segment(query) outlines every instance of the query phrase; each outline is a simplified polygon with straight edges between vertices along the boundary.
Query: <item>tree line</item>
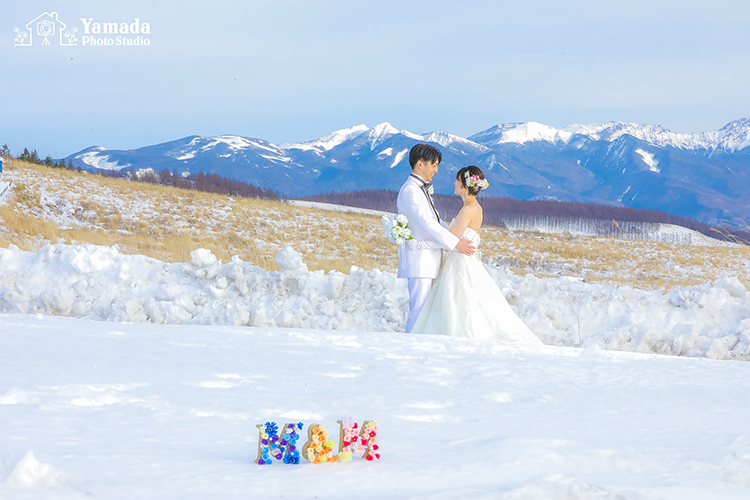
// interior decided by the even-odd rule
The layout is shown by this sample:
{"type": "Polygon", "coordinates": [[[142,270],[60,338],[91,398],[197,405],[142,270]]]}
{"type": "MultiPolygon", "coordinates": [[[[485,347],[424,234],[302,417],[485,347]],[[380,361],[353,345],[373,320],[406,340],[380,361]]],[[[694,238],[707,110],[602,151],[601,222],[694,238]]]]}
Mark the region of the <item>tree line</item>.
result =
{"type": "Polygon", "coordinates": [[[65,169],[81,171],[80,167],[76,169],[70,160],[66,163],[64,159],[60,159],[57,163],[49,154],[43,160],[34,148],[31,152],[26,148],[18,155],[14,157],[11,153],[10,149],[7,144],[3,144],[2,148],[0,148],[0,156],[7,158],[14,158],[23,161],[36,164],[43,165],[54,168],[65,168],[65,169]]]}
{"type": "MultiPolygon", "coordinates": [[[[718,227],[658,210],[642,209],[585,203],[542,200],[527,201],[503,197],[482,197],[482,204],[484,215],[484,224],[503,228],[507,227],[505,221],[531,220],[535,219],[549,224],[554,219],[580,220],[581,225],[591,220],[642,223],[660,223],[681,226],[720,240],[750,244],[750,232],[726,227],[718,227]]],[[[303,200],[322,202],[390,212],[396,212],[397,191],[372,189],[367,190],[344,192],[333,192],[299,198],[303,200]]],[[[458,197],[436,194],[433,198],[437,209],[445,219],[449,220],[458,213],[463,203],[458,197]]]]}
{"type": "Polygon", "coordinates": [[[276,192],[270,189],[266,189],[244,182],[224,177],[214,174],[205,174],[201,172],[196,174],[182,175],[175,170],[171,172],[166,169],[158,172],[148,169],[136,173],[128,172],[117,176],[148,183],[220,194],[237,197],[260,198],[278,200],[282,197],[276,192]]]}

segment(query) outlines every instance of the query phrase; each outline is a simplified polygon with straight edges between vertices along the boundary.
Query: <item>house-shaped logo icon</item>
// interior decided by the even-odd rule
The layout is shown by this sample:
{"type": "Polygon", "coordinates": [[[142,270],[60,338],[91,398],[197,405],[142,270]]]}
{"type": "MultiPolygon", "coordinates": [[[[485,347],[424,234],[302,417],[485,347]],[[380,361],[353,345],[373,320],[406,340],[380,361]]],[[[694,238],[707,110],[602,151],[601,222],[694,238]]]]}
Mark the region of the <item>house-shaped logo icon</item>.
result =
{"type": "Polygon", "coordinates": [[[59,46],[73,46],[77,45],[78,39],[76,35],[78,28],[74,28],[71,30],[66,30],[66,24],[59,20],[57,12],[49,13],[45,12],[25,25],[25,30],[15,27],[14,32],[16,33],[15,42],[15,46],[31,46],[35,36],[42,39],[41,45],[51,45],[51,40],[56,41],[59,34],[59,46]]]}

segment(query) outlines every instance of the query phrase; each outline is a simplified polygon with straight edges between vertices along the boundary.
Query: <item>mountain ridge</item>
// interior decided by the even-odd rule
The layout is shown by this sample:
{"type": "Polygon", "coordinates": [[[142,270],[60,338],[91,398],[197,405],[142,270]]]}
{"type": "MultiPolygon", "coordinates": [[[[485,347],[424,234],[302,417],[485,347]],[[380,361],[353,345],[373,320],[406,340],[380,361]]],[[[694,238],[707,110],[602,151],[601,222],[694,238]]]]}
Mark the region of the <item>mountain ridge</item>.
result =
{"type": "Polygon", "coordinates": [[[312,141],[275,144],[262,139],[228,134],[212,137],[194,135],[163,143],[130,150],[110,150],[94,145],[67,157],[76,166],[93,171],[103,170],[130,173],[147,168],[185,173],[212,173],[275,190],[286,196],[300,196],[333,191],[346,191],[367,188],[393,189],[399,187],[408,168],[408,150],[418,142],[431,143],[442,150],[443,160],[435,184],[438,193],[451,194],[453,176],[460,167],[474,164],[485,170],[495,196],[600,203],[661,210],[710,223],[725,220],[738,224],[750,216],[750,203],[742,201],[742,193],[750,189],[750,119],[740,118],[715,131],[688,133],[675,133],[661,126],[616,122],[600,124],[574,124],[559,129],[536,122],[499,124],[465,138],[445,131],[434,131],[420,134],[398,129],[386,121],[370,128],[362,124],[337,130],[312,141]]]}

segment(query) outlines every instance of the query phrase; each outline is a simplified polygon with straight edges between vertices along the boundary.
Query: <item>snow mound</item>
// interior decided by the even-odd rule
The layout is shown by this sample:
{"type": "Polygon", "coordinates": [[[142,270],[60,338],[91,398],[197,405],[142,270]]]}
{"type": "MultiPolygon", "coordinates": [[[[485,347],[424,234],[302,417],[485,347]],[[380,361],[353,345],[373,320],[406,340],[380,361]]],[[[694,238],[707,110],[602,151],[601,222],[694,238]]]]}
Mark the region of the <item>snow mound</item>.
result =
{"type": "Polygon", "coordinates": [[[205,249],[197,249],[191,253],[191,264],[196,267],[207,267],[212,265],[218,260],[209,250],[205,249]]]}
{"type": "Polygon", "coordinates": [[[296,251],[291,246],[287,246],[279,252],[275,258],[275,263],[283,270],[296,271],[294,270],[308,271],[307,265],[303,263],[302,254],[296,251]]]}
{"type": "MultiPolygon", "coordinates": [[[[47,245],[37,252],[25,252],[12,245],[0,251],[0,312],[55,315],[111,321],[297,328],[375,332],[403,332],[408,310],[408,296],[405,280],[397,280],[394,273],[352,267],[348,275],[340,272],[308,271],[300,253],[287,246],[275,258],[282,271],[268,271],[235,257],[225,264],[206,249],[195,250],[188,263],[165,263],[145,256],[121,254],[116,247],[47,245]]],[[[731,277],[666,293],[590,283],[575,277],[539,278],[533,275],[517,276],[508,270],[486,265],[488,271],[518,315],[544,343],[551,345],[578,345],[584,348],[641,352],[721,359],[750,360],[750,293],[737,278],[731,277]]],[[[17,399],[8,393],[2,398],[17,399]]]]}
{"type": "Polygon", "coordinates": [[[38,461],[31,449],[26,454],[16,465],[8,476],[1,484],[10,488],[30,490],[55,488],[63,484],[63,474],[59,470],[52,466],[38,461]]]}

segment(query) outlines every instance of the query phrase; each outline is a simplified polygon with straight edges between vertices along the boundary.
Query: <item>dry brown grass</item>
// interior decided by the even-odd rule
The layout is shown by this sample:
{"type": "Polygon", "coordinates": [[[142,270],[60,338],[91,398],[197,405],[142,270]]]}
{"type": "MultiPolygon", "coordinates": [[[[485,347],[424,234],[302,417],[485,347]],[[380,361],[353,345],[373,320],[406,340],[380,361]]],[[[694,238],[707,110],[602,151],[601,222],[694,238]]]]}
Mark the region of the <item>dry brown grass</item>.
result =
{"type": "MultiPolygon", "coordinates": [[[[225,262],[234,255],[267,269],[278,269],[273,259],[280,249],[289,244],[302,253],[309,269],[348,272],[352,265],[367,269],[395,271],[397,263],[396,248],[383,237],[379,216],[352,213],[325,211],[266,200],[244,199],[128,181],[44,167],[11,160],[6,165],[5,179],[15,183],[9,200],[0,207],[0,245],[14,244],[25,250],[35,251],[45,244],[61,241],[74,244],[119,245],[120,252],[147,255],[161,260],[174,262],[190,260],[190,252],[198,248],[207,248],[225,262]]],[[[705,283],[722,277],[735,276],[750,286],[750,248],[739,246],[696,246],[483,228],[482,258],[521,274],[531,273],[541,277],[568,275],[581,277],[590,281],[662,290],[705,283]]]]}
{"type": "Polygon", "coordinates": [[[14,244],[25,250],[35,251],[45,244],[63,242],[75,244],[118,245],[123,253],[137,253],[168,261],[188,261],[190,252],[198,248],[207,248],[225,262],[235,255],[268,269],[278,269],[273,259],[282,247],[291,245],[303,253],[309,268],[347,272],[353,264],[367,269],[384,265],[391,268],[385,246],[370,232],[379,225],[378,217],[356,214],[332,214],[273,201],[237,198],[116,179],[50,168],[11,160],[7,165],[5,178],[15,183],[10,198],[0,209],[3,230],[0,234],[1,245],[14,244]],[[42,191],[54,191],[55,200],[42,196],[42,191]]]}
{"type": "Polygon", "coordinates": [[[724,277],[736,277],[746,285],[750,285],[750,247],[738,245],[726,246],[700,246],[598,237],[572,236],[568,234],[551,234],[501,230],[493,228],[483,228],[483,253],[497,264],[506,266],[516,273],[524,274],[529,273],[544,277],[565,275],[578,276],[590,281],[632,286],[636,288],[654,290],[667,290],[705,283],[724,277]]]}

